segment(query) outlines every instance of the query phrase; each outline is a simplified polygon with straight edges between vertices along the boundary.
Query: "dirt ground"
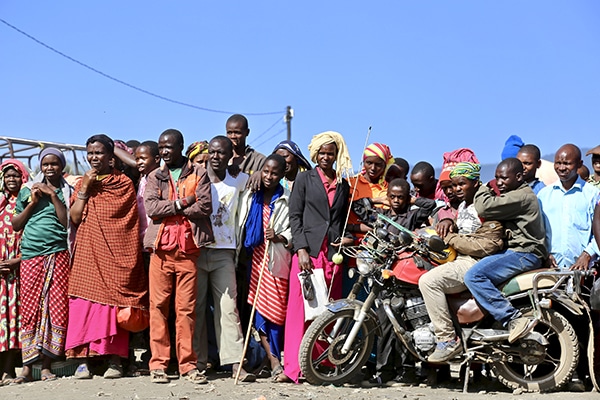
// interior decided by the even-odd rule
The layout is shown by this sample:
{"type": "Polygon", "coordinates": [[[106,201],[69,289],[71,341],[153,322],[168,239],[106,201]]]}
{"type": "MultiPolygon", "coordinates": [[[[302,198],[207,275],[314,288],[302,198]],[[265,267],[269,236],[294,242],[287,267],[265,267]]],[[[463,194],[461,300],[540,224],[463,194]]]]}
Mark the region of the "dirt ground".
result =
{"type": "Polygon", "coordinates": [[[67,400],[92,399],[104,398],[109,399],[146,399],[177,400],[200,399],[239,400],[284,400],[301,399],[305,400],[318,399],[333,400],[408,399],[413,400],[428,399],[439,400],[498,399],[531,400],[535,399],[556,400],[567,397],[571,400],[588,399],[599,399],[598,393],[586,393],[564,392],[544,394],[534,393],[513,393],[494,380],[471,385],[467,394],[462,392],[462,387],[457,381],[441,387],[434,388],[421,386],[373,388],[369,389],[348,385],[342,387],[326,386],[314,386],[307,383],[297,385],[286,383],[272,383],[269,379],[259,380],[253,383],[241,383],[235,385],[229,374],[209,375],[209,383],[205,385],[197,385],[181,379],[172,381],[168,384],[152,384],[148,376],[107,380],[97,375],[93,380],[76,380],[72,378],[62,378],[49,382],[37,382],[0,387],[0,399],[5,400],[33,399],[38,400],[62,399],[67,400]]]}

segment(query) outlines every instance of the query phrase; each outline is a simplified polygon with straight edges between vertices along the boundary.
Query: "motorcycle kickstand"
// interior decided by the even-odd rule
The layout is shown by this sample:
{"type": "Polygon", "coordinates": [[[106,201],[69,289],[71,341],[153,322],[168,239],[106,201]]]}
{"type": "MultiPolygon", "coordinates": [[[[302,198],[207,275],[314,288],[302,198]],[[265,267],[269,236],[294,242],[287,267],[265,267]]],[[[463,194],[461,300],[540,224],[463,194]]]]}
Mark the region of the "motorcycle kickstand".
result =
{"type": "Polygon", "coordinates": [[[475,354],[474,352],[467,352],[465,355],[465,359],[461,362],[461,366],[465,365],[464,380],[463,389],[463,393],[468,393],[468,387],[470,376],[471,366],[471,362],[474,358],[475,354]]]}

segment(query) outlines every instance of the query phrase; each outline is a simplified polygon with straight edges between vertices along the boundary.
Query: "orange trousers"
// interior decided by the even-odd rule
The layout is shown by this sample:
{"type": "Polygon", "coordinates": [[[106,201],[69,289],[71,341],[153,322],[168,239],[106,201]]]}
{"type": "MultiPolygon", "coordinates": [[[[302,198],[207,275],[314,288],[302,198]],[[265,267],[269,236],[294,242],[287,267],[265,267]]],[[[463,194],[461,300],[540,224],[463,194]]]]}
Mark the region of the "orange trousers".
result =
{"type": "Polygon", "coordinates": [[[152,355],[149,365],[151,370],[166,370],[170,359],[170,339],[167,321],[171,296],[175,292],[175,306],[176,320],[175,324],[176,352],[178,360],[180,375],[197,368],[197,356],[193,349],[193,339],[196,315],[195,310],[197,283],[197,271],[196,262],[198,254],[184,254],[176,250],[170,251],[157,251],[151,255],[149,271],[150,319],[150,348],[152,355]]]}

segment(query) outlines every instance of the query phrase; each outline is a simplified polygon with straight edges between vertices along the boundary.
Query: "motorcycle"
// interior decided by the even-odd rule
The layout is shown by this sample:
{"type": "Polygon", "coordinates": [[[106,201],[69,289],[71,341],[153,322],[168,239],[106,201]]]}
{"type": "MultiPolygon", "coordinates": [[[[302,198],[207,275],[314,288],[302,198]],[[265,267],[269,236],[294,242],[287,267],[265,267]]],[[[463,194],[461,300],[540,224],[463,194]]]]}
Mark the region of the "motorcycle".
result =
{"type": "MultiPolygon", "coordinates": [[[[361,370],[371,355],[376,336],[382,333],[375,308],[383,308],[396,336],[416,359],[423,361],[435,350],[436,338],[423,299],[417,285],[419,277],[429,269],[453,259],[455,253],[444,244],[443,240],[428,230],[411,232],[379,213],[373,228],[358,245],[344,248],[345,255],[356,259],[358,278],[347,298],[328,303],[326,311],[316,318],[305,333],[300,347],[299,360],[303,375],[309,383],[341,385],[353,379],[361,370]],[[357,300],[357,295],[363,288],[368,294],[364,301],[357,300]]],[[[574,326],[587,328],[587,344],[590,376],[597,391],[598,387],[593,365],[594,355],[594,328],[590,307],[590,289],[581,283],[593,272],[540,269],[518,275],[508,280],[500,289],[509,301],[526,316],[535,319],[536,325],[532,331],[512,344],[508,342],[509,332],[478,306],[468,292],[447,297],[464,350],[463,355],[448,362],[463,364],[465,373],[463,390],[467,392],[471,363],[489,363],[497,379],[509,388],[543,392],[557,390],[569,382],[578,364],[580,356],[579,340],[574,326]]]]}

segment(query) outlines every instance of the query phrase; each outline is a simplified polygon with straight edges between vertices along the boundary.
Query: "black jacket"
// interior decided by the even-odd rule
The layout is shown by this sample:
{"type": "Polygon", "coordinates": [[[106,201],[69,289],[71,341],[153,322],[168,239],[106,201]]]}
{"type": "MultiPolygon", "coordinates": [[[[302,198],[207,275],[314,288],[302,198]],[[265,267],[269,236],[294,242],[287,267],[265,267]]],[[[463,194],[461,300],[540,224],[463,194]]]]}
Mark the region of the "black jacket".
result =
{"type": "MultiPolygon", "coordinates": [[[[318,171],[315,169],[299,173],[295,181],[290,198],[290,221],[292,233],[292,240],[294,253],[303,248],[307,250],[312,257],[316,257],[326,236],[329,244],[343,237],[343,229],[348,210],[350,188],[348,182],[344,179],[337,185],[333,205],[329,207],[327,195],[318,171]]],[[[329,261],[337,250],[329,245],[328,255],[329,261]]]]}

